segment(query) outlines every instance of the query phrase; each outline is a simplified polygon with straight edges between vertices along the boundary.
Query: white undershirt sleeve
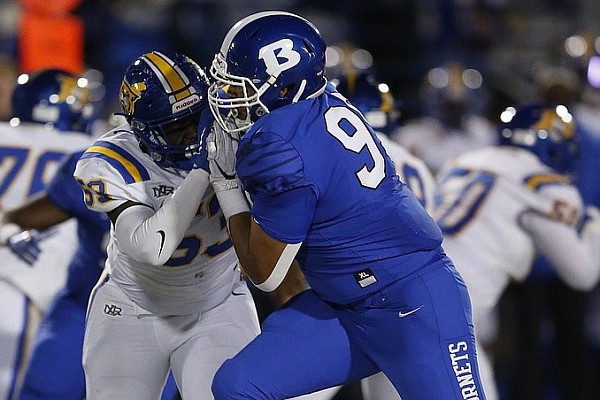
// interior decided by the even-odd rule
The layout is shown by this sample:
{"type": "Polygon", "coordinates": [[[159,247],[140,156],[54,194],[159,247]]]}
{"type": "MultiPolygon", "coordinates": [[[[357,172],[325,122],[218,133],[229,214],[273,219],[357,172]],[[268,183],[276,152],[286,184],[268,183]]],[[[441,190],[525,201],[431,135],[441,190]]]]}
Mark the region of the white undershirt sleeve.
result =
{"type": "Polygon", "coordinates": [[[600,276],[600,219],[595,218],[589,219],[579,234],[575,228],[537,213],[531,212],[522,215],[520,221],[523,228],[530,233],[537,250],[540,254],[544,255],[553,266],[561,279],[572,288],[579,290],[590,290],[596,285],[600,276]]]}
{"type": "Polygon", "coordinates": [[[137,205],[127,208],[118,216],[114,228],[115,237],[121,250],[130,257],[139,262],[154,266],[161,266],[168,260],[179,245],[197,212],[203,197],[209,185],[208,173],[201,169],[195,169],[190,172],[170,198],[165,201],[158,211],[143,205],[137,205]]]}

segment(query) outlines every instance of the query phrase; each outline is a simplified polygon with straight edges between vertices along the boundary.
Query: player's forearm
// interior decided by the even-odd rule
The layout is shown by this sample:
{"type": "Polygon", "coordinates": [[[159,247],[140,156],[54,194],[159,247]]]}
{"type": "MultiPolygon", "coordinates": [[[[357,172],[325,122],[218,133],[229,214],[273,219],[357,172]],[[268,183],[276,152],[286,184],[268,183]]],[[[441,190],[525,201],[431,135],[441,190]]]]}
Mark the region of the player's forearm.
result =
{"type": "MultiPolygon", "coordinates": [[[[292,244],[282,243],[270,237],[252,218],[250,213],[246,211],[240,211],[244,208],[238,208],[237,211],[223,211],[228,220],[228,224],[232,240],[243,270],[258,289],[267,292],[271,292],[277,289],[285,278],[297,252],[302,243],[292,244]]],[[[232,202],[222,196],[225,193],[233,193],[233,191],[219,191],[217,195],[222,206],[226,204],[243,203],[240,201],[232,202]]]]}
{"type": "Polygon", "coordinates": [[[250,250],[249,242],[251,223],[251,215],[248,211],[231,216],[228,220],[229,232],[238,258],[245,274],[248,275],[251,280],[257,275],[257,270],[255,261],[250,250]]]}
{"type": "Polygon", "coordinates": [[[51,227],[65,221],[71,217],[66,213],[56,206],[46,195],[42,195],[15,209],[6,212],[2,215],[0,223],[12,223],[18,225],[21,229],[26,230],[36,229],[37,230],[43,230],[51,227]]]}
{"type": "Polygon", "coordinates": [[[130,207],[121,213],[115,223],[115,236],[122,251],[132,258],[141,263],[157,266],[163,265],[168,260],[179,245],[197,212],[209,184],[207,172],[200,170],[192,170],[173,194],[156,212],[149,208],[141,205],[130,207]]]}
{"type": "Polygon", "coordinates": [[[521,216],[521,224],[531,235],[537,250],[546,257],[553,266],[561,279],[572,288],[580,290],[591,290],[596,284],[600,276],[600,221],[592,221],[579,235],[574,228],[562,223],[537,214],[532,213],[521,216]]]}
{"type": "Polygon", "coordinates": [[[297,262],[293,262],[284,280],[276,290],[270,293],[271,298],[277,308],[282,306],[293,297],[302,292],[310,288],[297,262]]]}

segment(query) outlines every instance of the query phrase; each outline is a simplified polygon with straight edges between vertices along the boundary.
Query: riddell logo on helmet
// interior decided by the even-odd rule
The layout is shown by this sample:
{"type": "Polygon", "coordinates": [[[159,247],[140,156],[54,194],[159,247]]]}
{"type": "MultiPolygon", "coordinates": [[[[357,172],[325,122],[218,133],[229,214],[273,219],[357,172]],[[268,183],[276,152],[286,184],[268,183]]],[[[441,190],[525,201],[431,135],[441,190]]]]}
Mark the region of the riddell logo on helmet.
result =
{"type": "Polygon", "coordinates": [[[185,109],[200,101],[199,97],[195,95],[194,96],[186,98],[178,102],[174,103],[172,107],[174,113],[185,109]]]}

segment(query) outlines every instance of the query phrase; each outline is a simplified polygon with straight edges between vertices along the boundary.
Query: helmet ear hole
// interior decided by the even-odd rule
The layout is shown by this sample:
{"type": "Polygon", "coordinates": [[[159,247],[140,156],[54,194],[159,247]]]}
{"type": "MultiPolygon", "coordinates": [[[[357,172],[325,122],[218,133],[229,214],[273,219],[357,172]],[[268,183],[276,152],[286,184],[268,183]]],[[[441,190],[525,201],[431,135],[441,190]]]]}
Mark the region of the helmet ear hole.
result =
{"type": "Polygon", "coordinates": [[[295,86],[294,84],[290,84],[290,85],[283,87],[279,92],[279,97],[283,99],[291,93],[293,92],[295,86]]]}

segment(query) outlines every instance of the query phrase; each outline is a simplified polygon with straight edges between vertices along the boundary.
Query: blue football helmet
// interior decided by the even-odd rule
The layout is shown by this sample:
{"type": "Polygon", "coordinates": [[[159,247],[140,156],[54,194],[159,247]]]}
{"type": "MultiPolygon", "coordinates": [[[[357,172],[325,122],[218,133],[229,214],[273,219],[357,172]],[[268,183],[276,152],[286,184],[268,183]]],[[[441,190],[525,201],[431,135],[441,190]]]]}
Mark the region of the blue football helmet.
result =
{"type": "Polygon", "coordinates": [[[463,130],[465,122],[472,115],[486,115],[489,105],[489,93],[483,75],[476,69],[467,67],[461,61],[453,60],[445,63],[428,71],[419,91],[423,114],[436,119],[446,127],[456,130],[463,130]]]}
{"type": "Polygon", "coordinates": [[[85,80],[66,71],[57,69],[47,69],[28,74],[24,74],[19,77],[12,95],[12,118],[17,118],[19,122],[27,122],[45,124],[61,131],[75,131],[88,133],[91,129],[91,125],[95,117],[93,105],[90,101],[90,90],[84,85],[85,80]]]}
{"type": "Polygon", "coordinates": [[[503,113],[501,117],[503,121],[499,127],[499,145],[508,145],[517,146],[528,150],[535,154],[544,163],[560,173],[567,174],[573,172],[579,149],[575,121],[565,106],[537,105],[527,105],[516,109],[511,107],[507,108],[503,113]]]}
{"type": "Polygon", "coordinates": [[[209,83],[205,72],[191,59],[183,55],[154,51],[140,55],[127,69],[122,80],[119,99],[122,112],[139,142],[143,151],[150,155],[154,162],[162,168],[174,168],[184,170],[191,170],[194,163],[190,158],[200,151],[200,137],[211,128],[213,119],[208,107],[206,97],[209,83]],[[189,135],[190,130],[195,127],[195,135],[189,135]]]}
{"type": "Polygon", "coordinates": [[[365,117],[367,121],[375,131],[381,132],[389,135],[398,125],[399,113],[395,105],[394,99],[387,85],[380,82],[370,73],[362,71],[351,71],[332,80],[338,92],[348,99],[365,117]]]}
{"type": "Polygon", "coordinates": [[[276,11],[268,11],[253,14],[237,22],[228,32],[223,42],[219,53],[215,56],[210,72],[215,81],[209,90],[209,100],[213,114],[221,126],[228,132],[240,132],[245,130],[261,116],[280,107],[319,95],[324,91],[327,82],[324,74],[326,45],[320,33],[309,21],[292,13],[276,11]],[[228,116],[233,117],[234,125],[226,122],[228,116]]]}

